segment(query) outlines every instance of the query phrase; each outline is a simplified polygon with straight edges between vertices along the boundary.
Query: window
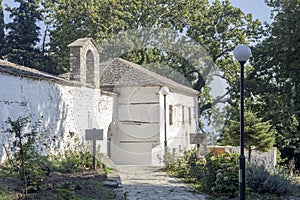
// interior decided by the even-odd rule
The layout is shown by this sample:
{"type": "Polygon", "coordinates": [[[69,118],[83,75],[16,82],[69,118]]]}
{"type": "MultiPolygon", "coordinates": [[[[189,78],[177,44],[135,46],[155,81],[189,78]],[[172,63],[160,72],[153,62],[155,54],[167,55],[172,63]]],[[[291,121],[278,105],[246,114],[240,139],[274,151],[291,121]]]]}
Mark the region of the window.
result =
{"type": "Polygon", "coordinates": [[[191,124],[192,120],[191,112],[191,108],[188,108],[188,112],[189,120],[189,124],[191,124]]]}
{"type": "Polygon", "coordinates": [[[86,58],[86,83],[94,85],[95,84],[94,77],[94,69],[95,71],[94,64],[94,56],[92,51],[90,49],[87,53],[86,58]]]}
{"type": "Polygon", "coordinates": [[[184,112],[184,106],[182,106],[182,122],[183,124],[185,119],[184,112]]]}
{"type": "Polygon", "coordinates": [[[173,105],[169,105],[169,125],[173,125],[173,105]]]}

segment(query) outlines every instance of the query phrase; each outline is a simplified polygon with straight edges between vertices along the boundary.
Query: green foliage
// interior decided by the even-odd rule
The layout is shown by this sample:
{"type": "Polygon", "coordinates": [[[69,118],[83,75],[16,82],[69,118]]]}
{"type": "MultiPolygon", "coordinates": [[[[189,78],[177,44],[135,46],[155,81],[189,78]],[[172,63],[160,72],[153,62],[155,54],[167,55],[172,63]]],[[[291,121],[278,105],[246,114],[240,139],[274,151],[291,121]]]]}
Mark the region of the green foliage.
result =
{"type": "Polygon", "coordinates": [[[10,13],[9,15],[12,21],[6,24],[7,33],[5,37],[5,49],[4,47],[5,54],[5,58],[10,61],[22,65],[38,69],[41,69],[40,55],[40,51],[36,47],[39,41],[39,34],[40,28],[37,24],[38,21],[42,19],[41,10],[40,12],[39,6],[40,0],[15,0],[13,1],[19,4],[17,7],[7,7],[6,10],[10,13]]]}
{"type": "MultiPolygon", "coordinates": [[[[270,150],[273,146],[275,142],[274,135],[275,137],[275,132],[271,125],[269,120],[264,122],[262,118],[258,118],[255,113],[245,110],[245,117],[244,126],[245,124],[244,133],[244,138],[245,146],[248,150],[249,154],[249,161],[251,158],[251,151],[255,149],[256,150],[264,152],[270,150]]],[[[224,128],[224,134],[228,136],[228,138],[223,138],[223,143],[227,145],[232,145],[239,146],[240,142],[240,122],[237,120],[229,120],[224,128]]]]}
{"type": "MultiPolygon", "coordinates": [[[[55,156],[51,156],[51,161],[55,167],[54,170],[57,171],[64,173],[81,172],[89,169],[90,171],[92,168],[92,158],[91,154],[87,151],[83,151],[79,150],[80,151],[76,151],[72,150],[74,151],[67,151],[66,154],[59,154],[55,156]]],[[[102,165],[99,160],[97,163],[98,168],[103,166],[102,165]]]]}
{"type": "Polygon", "coordinates": [[[236,197],[238,189],[238,178],[237,159],[237,155],[233,154],[228,154],[220,155],[216,156],[212,154],[208,154],[207,156],[202,158],[198,158],[195,150],[191,151],[188,151],[180,158],[169,167],[171,174],[177,177],[182,178],[182,180],[191,184],[195,186],[203,192],[208,194],[212,194],[216,197],[221,197],[221,196],[229,198],[236,197]]]}
{"type": "MultiPolygon", "coordinates": [[[[245,14],[239,9],[231,5],[230,0],[222,1],[215,0],[212,4],[208,1],[198,0],[193,1],[187,0],[180,1],[174,0],[167,0],[162,2],[133,0],[127,1],[111,1],[89,0],[85,1],[75,0],[71,2],[62,0],[53,1],[51,0],[44,0],[43,4],[46,15],[47,23],[50,27],[50,36],[49,51],[51,55],[52,66],[57,66],[54,73],[61,73],[69,71],[69,53],[68,44],[81,37],[92,37],[99,43],[109,39],[118,34],[130,30],[140,30],[144,27],[150,27],[150,30],[165,28],[185,33],[196,42],[203,47],[207,54],[191,50],[188,52],[199,53],[198,55],[190,55],[197,57],[216,62],[218,68],[216,73],[223,79],[230,83],[237,83],[237,78],[236,73],[238,69],[238,64],[233,62],[231,52],[236,44],[254,42],[260,37],[261,29],[259,20],[253,20],[251,14],[245,14]]],[[[186,60],[178,55],[175,49],[171,52],[166,49],[161,50],[148,48],[142,47],[125,53],[122,57],[135,63],[142,64],[159,63],[165,65],[181,74],[180,78],[163,67],[156,70],[162,72],[159,74],[167,74],[172,75],[175,80],[186,79],[196,90],[201,91],[199,113],[209,118],[211,113],[208,110],[215,106],[218,102],[224,101],[225,96],[213,99],[211,97],[207,86],[215,69],[214,65],[208,66],[206,71],[198,71],[196,67],[201,67],[204,63],[197,63],[198,66],[193,66],[186,60]]],[[[181,39],[177,36],[169,36],[174,37],[174,41],[181,39]]],[[[127,45],[136,47],[135,42],[127,45]]]]}
{"type": "Polygon", "coordinates": [[[284,170],[280,169],[274,172],[271,172],[266,169],[263,165],[256,165],[252,164],[246,168],[246,180],[247,186],[251,188],[252,191],[259,194],[272,194],[277,196],[277,198],[279,197],[290,196],[295,195],[297,191],[297,187],[294,180],[289,176],[289,173],[286,173],[284,170]]]}
{"type": "Polygon", "coordinates": [[[235,154],[234,156],[228,157],[230,156],[225,157],[222,162],[218,168],[214,187],[212,189],[214,192],[216,196],[227,196],[231,198],[237,196],[238,180],[238,171],[236,163],[236,160],[235,161],[235,163],[230,160],[232,159],[237,159],[235,154]]]}
{"type": "Polygon", "coordinates": [[[212,190],[210,191],[216,196],[225,196],[230,198],[235,197],[237,196],[238,186],[238,180],[237,159],[237,155],[235,154],[222,154],[224,155],[213,156],[215,155],[210,155],[206,157],[206,161],[207,161],[205,168],[207,176],[203,179],[203,185],[211,181],[211,184],[208,184],[207,188],[204,189],[208,190],[212,190]]]}
{"type": "MultiPolygon", "coordinates": [[[[88,149],[85,145],[81,144],[78,137],[74,136],[73,137],[73,138],[66,144],[64,152],[60,152],[54,155],[50,155],[48,158],[53,168],[53,171],[59,171],[57,172],[67,173],[82,172],[86,170],[92,170],[93,166],[92,167],[93,160],[92,156],[88,149]]],[[[99,159],[96,163],[96,168],[98,169],[103,169],[103,165],[99,159]]]]}
{"type": "Polygon", "coordinates": [[[0,199],[3,200],[9,200],[13,199],[13,196],[7,192],[6,191],[6,190],[0,187],[0,199]]]}
{"type": "MultiPolygon", "coordinates": [[[[13,173],[17,172],[20,178],[23,182],[23,187],[25,195],[28,193],[35,193],[45,189],[43,183],[52,172],[70,173],[81,172],[92,169],[92,157],[85,146],[81,145],[78,138],[74,137],[74,141],[69,141],[65,149],[65,152],[49,156],[41,156],[35,147],[37,141],[42,142],[38,136],[38,128],[41,122],[37,121],[34,125],[30,126],[30,122],[28,117],[24,118],[20,117],[15,120],[8,118],[7,123],[11,126],[5,131],[11,134],[14,139],[12,142],[13,146],[8,153],[12,151],[12,155],[8,154],[9,162],[9,170],[13,173]]],[[[98,169],[103,167],[102,163],[98,160],[98,169]]],[[[59,193],[64,193],[65,188],[61,188],[59,193]]]]}
{"type": "MultiPolygon", "coordinates": [[[[183,156],[178,159],[169,166],[168,171],[173,175],[190,184],[202,192],[212,195],[211,199],[228,199],[237,198],[239,189],[238,174],[239,167],[238,162],[238,155],[229,153],[226,153],[222,155],[213,155],[211,152],[204,157],[198,158],[195,150],[185,152],[183,156]]],[[[251,200],[256,198],[269,200],[298,194],[299,190],[294,181],[289,175],[282,170],[280,170],[273,172],[268,171],[265,167],[261,165],[252,164],[246,167],[246,173],[247,195],[251,200]]]]}
{"type": "Polygon", "coordinates": [[[189,178],[189,181],[193,181],[192,179],[197,177],[200,174],[196,173],[198,172],[198,166],[196,163],[198,159],[197,158],[196,151],[194,150],[190,151],[188,151],[184,152],[184,156],[180,157],[170,164],[168,169],[172,172],[172,174],[178,177],[182,177],[189,178]]]}
{"type": "Polygon", "coordinates": [[[164,154],[162,157],[158,156],[158,158],[164,165],[166,169],[168,169],[172,166],[174,166],[174,163],[177,161],[178,157],[177,153],[174,150],[172,153],[168,147],[166,147],[164,154]]]}
{"type": "Polygon", "coordinates": [[[103,196],[102,199],[116,199],[116,196],[112,191],[108,191],[103,185],[103,184],[96,181],[93,181],[93,184],[98,191],[102,191],[101,192],[103,196]]]}
{"type": "Polygon", "coordinates": [[[65,182],[61,184],[60,184],[57,189],[57,198],[60,199],[64,200],[75,199],[75,194],[74,190],[75,186],[73,183],[69,182],[65,182]]]}
{"type": "Polygon", "coordinates": [[[300,144],[299,140],[300,136],[300,67],[299,59],[300,49],[300,27],[300,17],[299,13],[300,5],[300,0],[267,0],[268,5],[272,7],[274,21],[267,28],[266,39],[257,45],[253,52],[253,63],[255,70],[249,76],[249,89],[255,97],[261,103],[257,106],[255,111],[262,117],[267,120],[271,120],[271,124],[277,130],[276,139],[276,146],[281,152],[283,158],[288,158],[287,162],[294,157],[297,168],[299,169],[300,163],[300,144]]]}
{"type": "Polygon", "coordinates": [[[75,0],[71,1],[59,0],[55,1],[49,0],[45,0],[42,2],[45,9],[46,17],[46,22],[51,27],[50,31],[50,41],[49,45],[50,49],[52,66],[56,66],[54,73],[58,74],[67,72],[69,69],[69,48],[66,46],[80,37],[92,37],[98,42],[102,41],[110,37],[119,31],[124,29],[125,20],[130,16],[125,7],[126,1],[122,2],[116,1],[86,0],[87,1],[75,0]]]}
{"type": "Polygon", "coordinates": [[[11,149],[13,153],[13,160],[10,160],[10,164],[12,165],[12,170],[18,173],[20,177],[23,182],[23,192],[27,195],[28,186],[31,186],[31,183],[36,184],[36,164],[35,160],[37,155],[34,150],[35,137],[37,136],[37,129],[39,125],[39,122],[35,123],[31,128],[30,132],[25,132],[26,129],[29,123],[29,118],[27,117],[24,118],[20,117],[13,121],[10,117],[6,122],[11,126],[5,131],[11,134],[12,138],[14,138],[11,149]]]}

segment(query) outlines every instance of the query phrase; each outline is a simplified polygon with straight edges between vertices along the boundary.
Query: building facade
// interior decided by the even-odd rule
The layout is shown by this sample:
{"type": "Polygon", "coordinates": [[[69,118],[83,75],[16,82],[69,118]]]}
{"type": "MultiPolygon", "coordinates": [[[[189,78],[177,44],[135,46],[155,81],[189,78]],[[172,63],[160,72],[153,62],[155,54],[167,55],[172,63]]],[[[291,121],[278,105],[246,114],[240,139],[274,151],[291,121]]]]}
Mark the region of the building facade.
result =
{"type": "MultiPolygon", "coordinates": [[[[104,62],[99,61],[99,46],[90,38],[81,38],[70,44],[70,71],[68,80],[4,61],[0,61],[0,103],[3,108],[0,115],[3,132],[7,126],[4,121],[9,117],[13,119],[22,116],[29,116],[34,120],[42,117],[42,125],[41,132],[46,135],[51,135],[58,139],[47,146],[44,150],[45,154],[56,148],[63,149],[70,139],[71,135],[77,135],[82,142],[87,143],[84,137],[86,129],[103,129],[103,140],[97,142],[98,153],[106,154],[117,164],[148,165],[161,165],[161,160],[166,150],[171,151],[183,151],[191,148],[189,134],[197,132],[198,124],[198,92],[190,88],[163,77],[140,66],[122,59],[117,58],[104,62]],[[162,88],[168,88],[168,93],[163,92],[162,88]]],[[[4,145],[9,145],[10,140],[9,135],[2,134],[0,142],[4,145]]],[[[5,159],[5,154],[3,148],[0,152],[0,158],[5,159]]]]}

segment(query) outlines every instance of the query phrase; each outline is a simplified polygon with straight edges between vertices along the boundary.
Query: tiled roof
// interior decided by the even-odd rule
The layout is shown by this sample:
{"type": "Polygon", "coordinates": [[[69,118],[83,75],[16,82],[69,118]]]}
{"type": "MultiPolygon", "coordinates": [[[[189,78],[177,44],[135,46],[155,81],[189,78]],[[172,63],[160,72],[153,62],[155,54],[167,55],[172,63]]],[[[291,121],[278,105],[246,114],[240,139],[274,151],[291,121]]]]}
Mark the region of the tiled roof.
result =
{"type": "Polygon", "coordinates": [[[90,41],[98,50],[99,52],[99,47],[97,43],[91,38],[80,38],[68,45],[68,47],[82,47],[88,43],[90,41]]]}
{"type": "Polygon", "coordinates": [[[21,76],[33,78],[38,79],[43,79],[55,81],[65,81],[65,80],[58,77],[41,71],[34,69],[26,67],[9,62],[4,60],[0,60],[0,72],[1,72],[14,75],[17,76],[21,76]]]}
{"type": "Polygon", "coordinates": [[[111,89],[115,87],[119,87],[146,86],[167,86],[171,91],[175,90],[193,94],[195,95],[199,94],[199,92],[191,88],[178,83],[172,80],[150,71],[146,69],[141,66],[125,60],[120,58],[115,58],[101,64],[104,70],[101,77],[101,82],[100,84],[102,88],[107,90],[111,89]]]}

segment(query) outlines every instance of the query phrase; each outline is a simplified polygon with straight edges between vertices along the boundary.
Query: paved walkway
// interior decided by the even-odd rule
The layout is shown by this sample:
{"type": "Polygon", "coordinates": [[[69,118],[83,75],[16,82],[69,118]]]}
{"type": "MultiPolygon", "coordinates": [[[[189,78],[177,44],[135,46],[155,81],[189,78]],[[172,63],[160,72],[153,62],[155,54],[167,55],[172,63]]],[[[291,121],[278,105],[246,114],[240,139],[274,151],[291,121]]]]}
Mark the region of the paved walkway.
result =
{"type": "Polygon", "coordinates": [[[124,188],[127,200],[204,200],[205,196],[201,194],[195,193],[192,189],[176,179],[170,176],[166,173],[161,171],[161,169],[157,167],[141,166],[130,166],[118,165],[117,168],[120,174],[122,184],[124,188]]]}

